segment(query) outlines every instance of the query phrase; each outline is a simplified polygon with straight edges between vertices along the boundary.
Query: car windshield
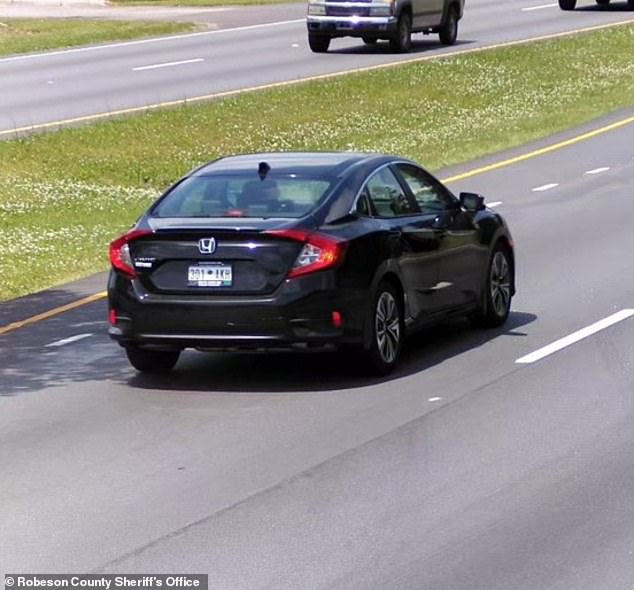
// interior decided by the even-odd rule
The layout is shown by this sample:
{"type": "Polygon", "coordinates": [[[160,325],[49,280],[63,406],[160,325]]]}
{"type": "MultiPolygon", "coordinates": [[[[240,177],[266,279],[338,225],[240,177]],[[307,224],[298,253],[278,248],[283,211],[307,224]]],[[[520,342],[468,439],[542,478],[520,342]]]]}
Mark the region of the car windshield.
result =
{"type": "Polygon", "coordinates": [[[156,217],[271,217],[294,218],[302,217],[311,211],[324,200],[334,181],[329,178],[292,175],[271,177],[260,179],[257,175],[237,174],[233,175],[206,175],[189,177],[176,186],[152,209],[151,214],[156,217]]]}

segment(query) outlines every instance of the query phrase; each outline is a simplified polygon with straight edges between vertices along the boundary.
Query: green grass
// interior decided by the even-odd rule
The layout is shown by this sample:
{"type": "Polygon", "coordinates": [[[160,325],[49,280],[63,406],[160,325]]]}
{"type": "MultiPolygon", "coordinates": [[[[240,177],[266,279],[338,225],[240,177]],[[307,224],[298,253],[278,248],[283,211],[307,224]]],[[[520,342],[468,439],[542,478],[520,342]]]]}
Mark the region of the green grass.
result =
{"type": "Polygon", "coordinates": [[[572,37],[435,60],[259,92],[202,105],[193,105],[0,143],[0,300],[12,297],[107,268],[107,242],[130,225],[158,192],[191,168],[219,155],[266,150],[356,150],[389,152],[411,157],[432,169],[463,162],[560,131],[622,107],[631,106],[634,100],[634,26],[630,25],[572,37]]]}
{"type": "Polygon", "coordinates": [[[194,7],[211,7],[237,5],[254,5],[277,4],[287,3],[293,0],[110,0],[110,4],[124,6],[128,5],[131,6],[135,5],[152,6],[171,6],[194,7]]]}
{"type": "Polygon", "coordinates": [[[113,41],[121,41],[139,38],[164,35],[194,30],[195,26],[188,23],[132,21],[90,20],[78,19],[0,19],[0,55],[7,55],[40,51],[113,41]]]}

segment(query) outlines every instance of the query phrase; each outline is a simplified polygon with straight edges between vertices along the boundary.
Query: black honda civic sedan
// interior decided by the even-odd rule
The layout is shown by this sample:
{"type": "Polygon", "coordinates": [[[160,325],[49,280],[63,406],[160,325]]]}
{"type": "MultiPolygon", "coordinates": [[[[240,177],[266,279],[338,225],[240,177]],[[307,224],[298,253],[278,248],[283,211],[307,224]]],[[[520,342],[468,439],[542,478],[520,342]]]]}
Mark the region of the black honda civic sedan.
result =
{"type": "Polygon", "coordinates": [[[393,155],[347,153],[265,153],[221,158],[192,171],[166,191],[127,233],[110,243],[111,272],[108,285],[110,336],[123,346],[132,365],[141,372],[163,372],[171,370],[183,349],[216,350],[316,350],[350,347],[360,351],[369,370],[384,375],[395,367],[407,333],[454,315],[465,315],[480,326],[498,326],[506,322],[515,290],[513,241],[503,217],[486,207],[480,194],[462,192],[457,199],[444,185],[413,161],[393,155]]]}

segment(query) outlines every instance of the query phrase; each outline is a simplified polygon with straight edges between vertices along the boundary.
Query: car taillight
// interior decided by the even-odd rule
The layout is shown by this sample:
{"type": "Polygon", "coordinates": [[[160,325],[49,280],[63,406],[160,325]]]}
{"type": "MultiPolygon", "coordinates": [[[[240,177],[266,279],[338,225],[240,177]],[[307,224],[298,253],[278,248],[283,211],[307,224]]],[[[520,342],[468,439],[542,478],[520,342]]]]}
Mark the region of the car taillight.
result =
{"type": "Polygon", "coordinates": [[[318,271],[325,270],[336,266],[341,263],[348,243],[333,237],[300,230],[270,230],[265,233],[293,240],[304,243],[302,248],[286,278],[292,278],[318,271]]]}
{"type": "Polygon", "coordinates": [[[129,248],[129,243],[134,240],[151,233],[149,230],[132,230],[111,242],[109,248],[109,257],[113,268],[121,272],[131,278],[135,278],[137,274],[133,264],[129,248]]]}

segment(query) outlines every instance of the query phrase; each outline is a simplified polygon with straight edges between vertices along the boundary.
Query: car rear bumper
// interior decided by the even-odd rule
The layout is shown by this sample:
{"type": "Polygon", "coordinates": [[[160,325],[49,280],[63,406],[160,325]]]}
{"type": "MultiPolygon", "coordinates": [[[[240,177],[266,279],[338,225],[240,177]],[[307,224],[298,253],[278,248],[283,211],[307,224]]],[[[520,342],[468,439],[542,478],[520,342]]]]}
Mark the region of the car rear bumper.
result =
{"type": "Polygon", "coordinates": [[[394,33],[397,27],[397,20],[394,16],[386,17],[347,17],[325,16],[311,16],[307,16],[307,26],[309,34],[317,34],[331,36],[350,36],[355,37],[374,36],[379,37],[383,35],[388,36],[394,33]]]}
{"type": "Polygon", "coordinates": [[[195,348],[207,350],[246,349],[297,349],[302,350],[348,343],[363,343],[364,307],[362,301],[363,291],[342,290],[334,288],[332,273],[322,273],[322,277],[303,277],[285,283],[269,296],[179,296],[149,293],[136,282],[117,276],[111,277],[109,288],[109,306],[117,320],[109,328],[109,336],[123,345],[132,344],[143,347],[159,349],[174,349],[195,348]]]}

